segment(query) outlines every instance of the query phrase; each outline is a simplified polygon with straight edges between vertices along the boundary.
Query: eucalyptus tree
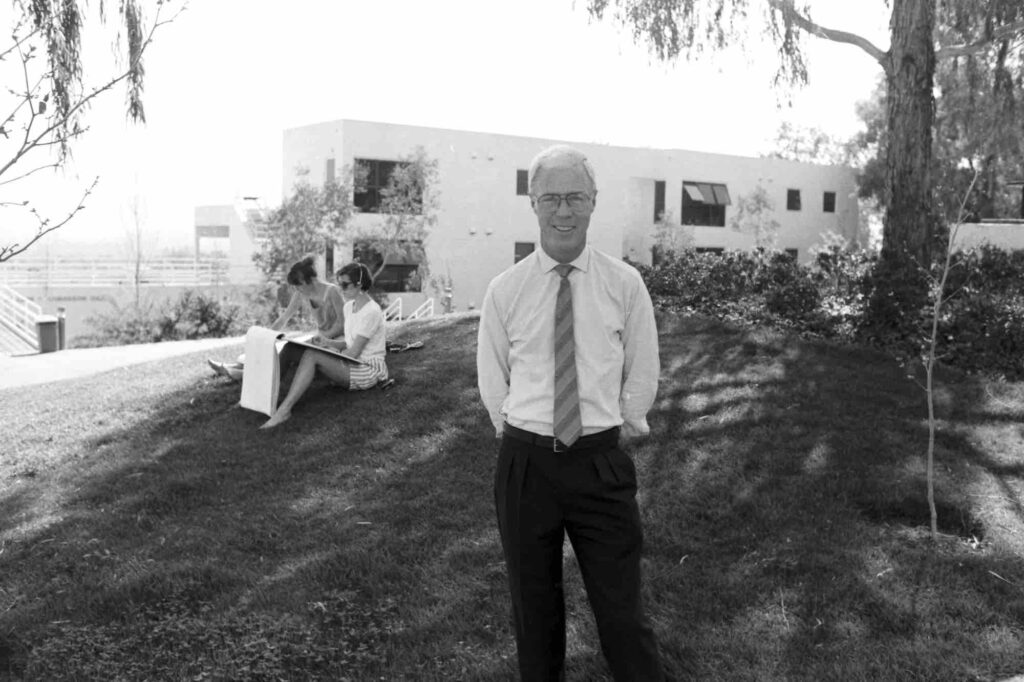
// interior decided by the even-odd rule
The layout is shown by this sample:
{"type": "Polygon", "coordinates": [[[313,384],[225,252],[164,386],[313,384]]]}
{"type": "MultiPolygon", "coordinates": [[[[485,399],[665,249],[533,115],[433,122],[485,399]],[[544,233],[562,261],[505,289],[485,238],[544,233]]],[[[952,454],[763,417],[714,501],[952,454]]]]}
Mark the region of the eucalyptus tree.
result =
{"type": "Polygon", "coordinates": [[[933,141],[935,122],[936,63],[974,59],[973,66],[983,72],[994,64],[983,55],[1003,54],[995,63],[1019,72],[1024,50],[1024,4],[1017,0],[887,0],[890,46],[884,50],[864,37],[839,27],[825,27],[814,20],[809,3],[789,0],[587,0],[587,10],[598,20],[607,14],[631,29],[636,42],[646,43],[659,59],[691,58],[743,41],[753,31],[766,32],[778,50],[777,84],[800,87],[809,80],[803,40],[810,37],[853,45],[880,65],[885,79],[885,146],[883,200],[885,211],[881,259],[883,268],[890,276],[911,275],[930,264],[938,240],[940,219],[934,198],[933,141]]]}

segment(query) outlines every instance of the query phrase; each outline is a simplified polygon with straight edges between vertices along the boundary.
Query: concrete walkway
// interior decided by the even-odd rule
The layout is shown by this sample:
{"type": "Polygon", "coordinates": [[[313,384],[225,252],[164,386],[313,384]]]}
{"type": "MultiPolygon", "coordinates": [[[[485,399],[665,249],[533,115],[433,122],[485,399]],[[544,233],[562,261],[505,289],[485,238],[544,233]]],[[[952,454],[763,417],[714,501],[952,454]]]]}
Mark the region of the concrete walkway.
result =
{"type": "Polygon", "coordinates": [[[112,369],[190,353],[212,350],[226,346],[244,343],[244,336],[220,338],[94,348],[72,349],[49,353],[12,356],[0,356],[0,390],[86,376],[112,369]]]}

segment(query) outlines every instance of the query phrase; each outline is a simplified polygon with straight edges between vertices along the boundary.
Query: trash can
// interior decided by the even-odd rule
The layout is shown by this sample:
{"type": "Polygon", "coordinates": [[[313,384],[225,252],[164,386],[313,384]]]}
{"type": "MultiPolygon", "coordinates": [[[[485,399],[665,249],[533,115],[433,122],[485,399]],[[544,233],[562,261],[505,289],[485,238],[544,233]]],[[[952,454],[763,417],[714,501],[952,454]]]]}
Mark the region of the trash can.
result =
{"type": "Polygon", "coordinates": [[[59,341],[58,332],[58,317],[51,315],[41,315],[36,318],[37,341],[40,353],[46,353],[58,350],[59,341]]]}

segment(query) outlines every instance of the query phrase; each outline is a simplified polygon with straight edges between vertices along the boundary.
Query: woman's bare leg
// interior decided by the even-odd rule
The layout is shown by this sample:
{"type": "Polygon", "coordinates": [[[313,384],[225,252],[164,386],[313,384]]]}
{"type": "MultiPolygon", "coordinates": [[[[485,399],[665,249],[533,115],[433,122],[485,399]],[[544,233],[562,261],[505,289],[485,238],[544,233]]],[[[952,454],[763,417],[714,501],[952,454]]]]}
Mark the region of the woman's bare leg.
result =
{"type": "Polygon", "coordinates": [[[318,370],[334,382],[343,386],[347,387],[349,383],[349,370],[345,363],[326,354],[310,350],[306,350],[302,356],[286,396],[269,420],[259,428],[267,429],[275,427],[290,418],[292,408],[302,396],[311,384],[318,370]]]}

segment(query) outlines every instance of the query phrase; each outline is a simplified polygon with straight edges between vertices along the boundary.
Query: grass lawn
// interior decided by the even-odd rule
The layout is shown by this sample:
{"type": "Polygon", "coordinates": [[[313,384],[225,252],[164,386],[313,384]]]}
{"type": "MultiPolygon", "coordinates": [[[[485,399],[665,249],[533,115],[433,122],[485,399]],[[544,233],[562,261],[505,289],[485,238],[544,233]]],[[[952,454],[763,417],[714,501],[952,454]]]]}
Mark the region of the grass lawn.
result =
{"type": "MultiPolygon", "coordinates": [[[[287,423],[270,434],[256,429],[266,417],[237,407],[239,385],[214,377],[197,354],[58,383],[0,392],[0,680],[516,680],[506,581],[492,507],[493,434],[477,395],[474,364],[477,317],[465,315],[397,326],[392,339],[423,340],[427,347],[388,358],[398,386],[355,395],[325,387],[312,388],[287,423]]],[[[666,317],[661,324],[662,379],[650,439],[635,449],[646,536],[644,568],[648,605],[671,673],[712,680],[995,680],[1024,672],[1024,384],[1000,384],[944,372],[940,377],[937,460],[941,542],[928,539],[924,475],[927,427],[924,394],[885,356],[692,318],[666,317]]],[[[566,571],[569,621],[568,681],[609,680],[577,571],[566,571]]]]}

